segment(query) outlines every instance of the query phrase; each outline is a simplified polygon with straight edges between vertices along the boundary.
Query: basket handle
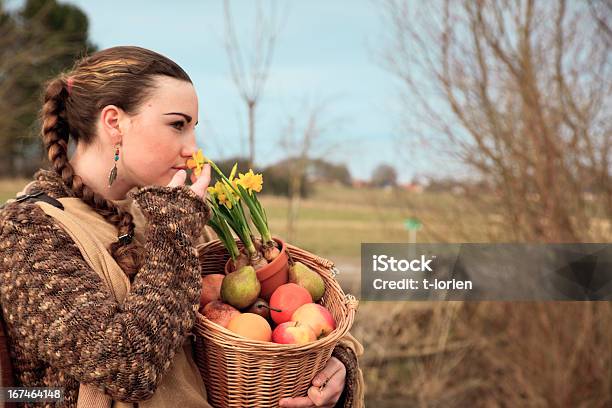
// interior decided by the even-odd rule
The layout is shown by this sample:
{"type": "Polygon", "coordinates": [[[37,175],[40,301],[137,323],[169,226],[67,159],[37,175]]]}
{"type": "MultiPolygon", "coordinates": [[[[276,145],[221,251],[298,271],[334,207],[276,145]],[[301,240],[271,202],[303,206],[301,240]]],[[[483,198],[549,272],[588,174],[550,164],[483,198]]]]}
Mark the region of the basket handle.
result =
{"type": "Polygon", "coordinates": [[[347,306],[349,310],[357,310],[359,302],[352,294],[346,294],[344,300],[344,301],[347,306]]]}

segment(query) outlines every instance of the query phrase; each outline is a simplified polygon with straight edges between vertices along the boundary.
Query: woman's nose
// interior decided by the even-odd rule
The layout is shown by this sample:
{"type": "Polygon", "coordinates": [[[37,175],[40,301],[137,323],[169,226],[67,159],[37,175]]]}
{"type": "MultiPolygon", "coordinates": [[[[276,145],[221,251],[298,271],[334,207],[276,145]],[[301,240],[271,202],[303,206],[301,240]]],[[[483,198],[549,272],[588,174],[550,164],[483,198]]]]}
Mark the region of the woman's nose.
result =
{"type": "Polygon", "coordinates": [[[196,141],[195,132],[193,132],[191,137],[189,137],[187,142],[183,149],[183,156],[187,157],[191,157],[197,150],[197,145],[196,141]]]}

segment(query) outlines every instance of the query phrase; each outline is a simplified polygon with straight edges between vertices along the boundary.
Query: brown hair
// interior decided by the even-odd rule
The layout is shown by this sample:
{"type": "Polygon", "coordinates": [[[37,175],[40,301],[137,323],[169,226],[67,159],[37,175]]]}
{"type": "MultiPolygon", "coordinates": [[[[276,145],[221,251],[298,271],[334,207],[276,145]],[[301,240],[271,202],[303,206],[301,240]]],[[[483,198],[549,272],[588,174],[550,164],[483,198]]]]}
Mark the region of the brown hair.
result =
{"type": "MultiPolygon", "coordinates": [[[[191,82],[184,70],[171,60],[153,51],[133,46],[121,46],[103,50],[78,60],[72,69],[47,82],[45,87],[43,107],[41,111],[42,139],[53,168],[62,178],[65,183],[75,194],[117,228],[119,237],[124,235],[133,236],[135,226],[131,214],[120,209],[111,201],[96,193],[83,182],[81,177],[75,174],[68,160],[68,143],[71,136],[75,143],[91,144],[96,136],[96,120],[100,111],[107,105],[115,105],[131,115],[137,113],[143,103],[152,93],[155,87],[156,74],[191,82]]],[[[124,239],[111,243],[109,250],[111,254],[128,277],[132,279],[140,267],[142,256],[142,247],[130,239],[124,239]]],[[[109,170],[113,165],[111,160],[109,170]]]]}

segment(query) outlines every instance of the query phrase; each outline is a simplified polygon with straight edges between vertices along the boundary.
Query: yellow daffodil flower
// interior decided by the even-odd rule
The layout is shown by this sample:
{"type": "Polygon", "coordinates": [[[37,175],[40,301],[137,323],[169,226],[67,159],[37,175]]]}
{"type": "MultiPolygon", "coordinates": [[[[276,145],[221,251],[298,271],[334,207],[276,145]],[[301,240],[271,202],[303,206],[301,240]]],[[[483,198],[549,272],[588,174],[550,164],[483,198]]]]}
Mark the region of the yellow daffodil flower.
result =
{"type": "Polygon", "coordinates": [[[223,182],[217,181],[214,187],[208,187],[207,191],[211,196],[216,197],[217,201],[221,204],[225,205],[228,209],[232,209],[232,202],[229,198],[229,194],[232,194],[235,200],[238,201],[239,198],[236,193],[228,189],[223,182]]]}
{"type": "Polygon", "coordinates": [[[246,174],[240,173],[239,176],[239,180],[236,182],[239,184],[249,192],[259,192],[262,190],[263,182],[263,178],[262,174],[254,174],[252,168],[246,174]]]}
{"type": "Polygon", "coordinates": [[[207,160],[203,154],[201,147],[197,152],[192,155],[192,158],[188,159],[186,164],[188,168],[192,169],[194,174],[198,177],[200,176],[203,167],[207,160]]]}

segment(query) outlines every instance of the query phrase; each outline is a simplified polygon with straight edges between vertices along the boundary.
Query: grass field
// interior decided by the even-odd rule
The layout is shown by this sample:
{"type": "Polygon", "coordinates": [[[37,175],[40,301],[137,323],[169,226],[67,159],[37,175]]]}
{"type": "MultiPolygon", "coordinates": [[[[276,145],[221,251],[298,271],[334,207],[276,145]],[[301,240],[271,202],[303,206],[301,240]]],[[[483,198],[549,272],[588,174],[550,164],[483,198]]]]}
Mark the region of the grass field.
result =
{"type": "MultiPolygon", "coordinates": [[[[334,186],[316,186],[313,194],[309,199],[301,201],[295,239],[295,244],[327,257],[339,256],[358,259],[360,252],[360,243],[373,242],[408,242],[409,236],[403,222],[410,217],[418,217],[423,223],[423,229],[418,232],[417,240],[424,243],[437,242],[487,242],[491,240],[491,233],[494,232],[495,214],[484,215],[480,209],[475,208],[463,197],[445,193],[429,193],[417,194],[399,191],[369,188],[356,189],[334,186]]],[[[281,237],[286,235],[286,222],[288,203],[287,198],[263,196],[262,201],[267,212],[273,232],[281,237]]],[[[497,239],[503,239],[503,234],[497,233],[497,239]]]]}
{"type": "Polygon", "coordinates": [[[24,179],[0,179],[0,204],[4,203],[7,200],[14,197],[16,193],[20,191],[30,180],[24,179]]]}

